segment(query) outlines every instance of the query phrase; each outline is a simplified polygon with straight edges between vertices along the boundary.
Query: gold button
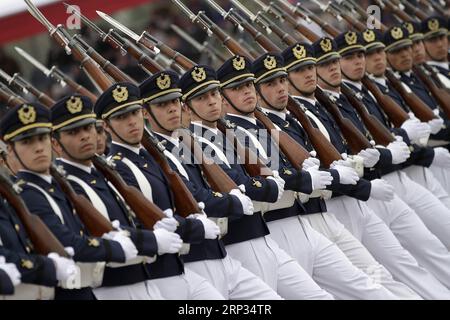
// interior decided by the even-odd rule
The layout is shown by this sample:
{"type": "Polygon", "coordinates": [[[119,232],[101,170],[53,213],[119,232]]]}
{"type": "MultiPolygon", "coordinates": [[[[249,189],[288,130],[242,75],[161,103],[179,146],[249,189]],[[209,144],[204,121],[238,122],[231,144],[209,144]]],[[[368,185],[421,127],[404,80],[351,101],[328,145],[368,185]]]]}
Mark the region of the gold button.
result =
{"type": "Polygon", "coordinates": [[[28,254],[29,252],[30,254],[31,250],[29,246],[27,246],[25,247],[25,248],[28,254]]]}
{"type": "Polygon", "coordinates": [[[84,233],[81,229],[80,231],[80,235],[83,236],[84,234],[84,233]]]}
{"type": "Polygon", "coordinates": [[[21,227],[17,224],[15,224],[15,227],[14,225],[16,232],[19,232],[20,228],[21,227]]]}

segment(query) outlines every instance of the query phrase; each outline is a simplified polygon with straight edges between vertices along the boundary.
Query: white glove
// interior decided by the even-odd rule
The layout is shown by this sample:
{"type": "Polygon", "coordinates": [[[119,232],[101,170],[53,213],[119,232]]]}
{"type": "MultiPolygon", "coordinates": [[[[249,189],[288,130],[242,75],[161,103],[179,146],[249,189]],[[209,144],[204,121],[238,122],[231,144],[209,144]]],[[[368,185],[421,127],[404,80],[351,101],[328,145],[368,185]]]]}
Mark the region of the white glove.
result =
{"type": "Polygon", "coordinates": [[[246,215],[253,215],[254,211],[254,209],[253,204],[250,198],[243,193],[242,193],[240,189],[233,189],[228,193],[230,194],[236,197],[237,197],[241,204],[243,209],[243,213],[246,215]]]}
{"type": "Polygon", "coordinates": [[[170,232],[175,232],[175,231],[179,225],[178,221],[175,218],[171,217],[166,217],[156,222],[153,227],[154,230],[160,229],[164,229],[170,232]]]}
{"type": "Polygon", "coordinates": [[[391,152],[392,158],[392,163],[395,164],[399,164],[405,162],[410,156],[411,152],[407,144],[399,139],[403,139],[400,137],[396,137],[397,140],[388,144],[387,149],[391,152]]]}
{"type": "Polygon", "coordinates": [[[103,235],[102,238],[118,242],[122,248],[125,254],[125,258],[127,262],[137,257],[138,251],[133,243],[130,238],[126,236],[120,231],[111,231],[108,233],[103,235]]]}
{"type": "Polygon", "coordinates": [[[267,177],[268,180],[272,180],[277,184],[278,190],[278,196],[277,200],[280,200],[284,192],[284,188],[285,182],[279,175],[278,171],[275,170],[271,172],[273,172],[273,176],[271,176],[267,177]]]}
{"type": "Polygon", "coordinates": [[[359,181],[359,177],[357,173],[354,169],[347,166],[337,165],[333,165],[329,167],[331,168],[338,171],[340,179],[340,183],[346,185],[355,185],[359,181]]]}
{"type": "Polygon", "coordinates": [[[302,164],[302,168],[305,170],[306,170],[314,166],[316,166],[320,167],[320,160],[318,158],[310,157],[306,159],[305,159],[302,164]]]}
{"type": "Polygon", "coordinates": [[[16,286],[21,283],[21,275],[14,263],[6,263],[5,258],[1,256],[0,259],[0,269],[4,271],[7,274],[11,281],[14,286],[16,286]]]}
{"type": "Polygon", "coordinates": [[[48,258],[52,259],[55,265],[56,271],[56,277],[59,282],[64,283],[70,282],[70,279],[74,279],[79,269],[78,268],[73,260],[63,257],[60,256],[56,253],[49,253],[48,258]]]}
{"type": "Polygon", "coordinates": [[[312,187],[313,191],[315,190],[324,189],[329,185],[331,184],[333,179],[330,173],[326,171],[324,171],[318,170],[318,166],[314,166],[306,170],[310,175],[311,177],[312,183],[312,187]]]}
{"type": "Polygon", "coordinates": [[[371,181],[371,191],[370,196],[375,199],[378,200],[385,201],[389,201],[393,199],[394,197],[394,187],[382,179],[375,179],[371,181]]]}
{"type": "Polygon", "coordinates": [[[450,154],[448,150],[442,147],[438,147],[434,148],[434,158],[432,162],[433,165],[444,168],[450,168],[450,154]]]}
{"type": "Polygon", "coordinates": [[[181,249],[183,242],[179,235],[175,233],[170,232],[163,228],[160,228],[153,231],[156,239],[158,250],[158,255],[166,254],[172,254],[177,253],[181,249]]]}
{"type": "Polygon", "coordinates": [[[218,227],[216,223],[207,218],[207,214],[196,214],[188,216],[190,218],[194,218],[199,220],[202,222],[205,232],[205,239],[215,239],[219,236],[220,232],[220,228],[218,227]]]}
{"type": "Polygon", "coordinates": [[[436,134],[441,130],[444,123],[444,121],[441,117],[437,117],[439,118],[433,119],[427,122],[427,123],[430,127],[431,130],[431,134],[436,134]]]}
{"type": "Polygon", "coordinates": [[[421,122],[416,118],[414,119],[409,119],[404,122],[401,126],[401,128],[405,130],[409,138],[412,142],[417,143],[421,140],[419,139],[427,138],[431,131],[430,127],[427,123],[423,123],[421,122]]]}
{"type": "Polygon", "coordinates": [[[366,148],[368,149],[361,150],[357,155],[363,158],[364,167],[368,168],[372,168],[378,162],[380,157],[380,153],[377,149],[373,148],[366,148]]]}

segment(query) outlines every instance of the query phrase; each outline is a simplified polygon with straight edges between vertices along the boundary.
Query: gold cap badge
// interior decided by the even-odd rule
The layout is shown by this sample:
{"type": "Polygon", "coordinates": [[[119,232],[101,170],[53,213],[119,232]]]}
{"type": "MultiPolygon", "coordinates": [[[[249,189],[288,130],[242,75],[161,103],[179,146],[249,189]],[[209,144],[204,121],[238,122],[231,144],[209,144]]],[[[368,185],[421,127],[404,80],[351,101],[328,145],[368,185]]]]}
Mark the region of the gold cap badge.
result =
{"type": "Polygon", "coordinates": [[[128,90],[126,87],[118,86],[112,91],[112,95],[115,101],[119,103],[123,102],[127,100],[129,95],[128,90]]]}
{"type": "Polygon", "coordinates": [[[167,74],[162,74],[156,79],[156,83],[159,89],[163,90],[168,89],[171,85],[171,80],[169,75],[167,74]]]}
{"type": "Polygon", "coordinates": [[[81,112],[83,107],[83,105],[82,101],[80,97],[76,97],[72,96],[66,103],[67,110],[72,114],[81,112]]]}
{"type": "Polygon", "coordinates": [[[411,24],[413,23],[407,22],[404,25],[404,27],[408,30],[409,34],[413,34],[414,32],[414,26],[411,24]]]}
{"type": "Polygon", "coordinates": [[[233,68],[238,71],[244,69],[246,65],[244,57],[238,56],[237,56],[232,60],[233,66],[233,68]]]}
{"type": "Polygon", "coordinates": [[[351,32],[347,32],[344,36],[345,40],[348,46],[349,45],[353,45],[357,43],[357,34],[355,32],[349,31],[351,32]]]}
{"type": "Polygon", "coordinates": [[[391,36],[396,40],[401,39],[403,37],[403,33],[402,29],[398,27],[394,27],[391,31],[391,36]]]}
{"type": "Polygon", "coordinates": [[[302,59],[306,57],[306,50],[304,46],[299,44],[296,45],[296,46],[292,48],[292,50],[294,57],[298,60],[302,59]]]}
{"type": "Polygon", "coordinates": [[[437,31],[439,28],[439,20],[435,19],[430,19],[428,22],[428,27],[430,31],[437,31]]]}
{"type": "Polygon", "coordinates": [[[320,44],[321,48],[325,53],[328,52],[332,50],[332,44],[331,39],[327,38],[320,40],[320,44]]]}
{"type": "Polygon", "coordinates": [[[19,109],[18,112],[18,116],[20,121],[25,125],[32,123],[36,121],[36,112],[34,107],[29,105],[25,105],[19,109]]]}
{"type": "Polygon", "coordinates": [[[193,71],[191,73],[192,77],[196,82],[200,82],[206,79],[206,73],[203,67],[195,67],[193,71]]]}
{"type": "Polygon", "coordinates": [[[264,60],[263,62],[266,69],[270,70],[276,68],[277,64],[277,62],[274,56],[272,56],[268,55],[264,60]]]}
{"type": "Polygon", "coordinates": [[[376,36],[374,31],[370,29],[363,31],[363,36],[364,40],[368,43],[373,42],[375,40],[376,36]]]}

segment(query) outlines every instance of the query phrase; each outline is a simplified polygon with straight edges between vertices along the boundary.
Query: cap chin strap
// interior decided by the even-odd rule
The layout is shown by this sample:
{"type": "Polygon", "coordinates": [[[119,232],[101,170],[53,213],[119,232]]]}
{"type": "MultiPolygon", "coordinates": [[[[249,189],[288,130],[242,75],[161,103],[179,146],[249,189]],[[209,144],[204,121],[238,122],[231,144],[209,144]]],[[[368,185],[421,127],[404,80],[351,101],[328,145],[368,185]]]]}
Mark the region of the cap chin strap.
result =
{"type": "Polygon", "coordinates": [[[15,155],[22,167],[26,170],[34,172],[33,171],[35,170],[32,170],[26,166],[22,160],[19,156],[16,150],[14,143],[12,145],[12,149],[15,155]]]}
{"type": "Polygon", "coordinates": [[[435,61],[441,62],[443,62],[439,60],[434,58],[427,49],[426,45],[424,43],[424,47],[425,51],[430,58],[435,61]]]}
{"type": "Polygon", "coordinates": [[[61,147],[64,152],[65,153],[70,157],[75,160],[80,161],[84,161],[89,160],[93,157],[80,158],[75,156],[68,151],[62,142],[61,142],[59,137],[57,136],[53,137],[57,140],[61,147]]]}
{"type": "Polygon", "coordinates": [[[170,130],[164,127],[157,119],[149,105],[149,107],[147,108],[146,108],[150,115],[159,127],[168,132],[173,132],[173,130],[170,130]]]}
{"type": "Polygon", "coordinates": [[[355,82],[359,82],[362,80],[360,79],[353,79],[347,75],[347,74],[342,71],[342,68],[341,71],[342,75],[345,75],[343,76],[351,81],[355,82]]]}
{"type": "Polygon", "coordinates": [[[111,130],[119,139],[120,140],[124,143],[130,145],[135,145],[135,143],[130,142],[120,136],[113,127],[110,122],[110,119],[105,119],[105,121],[108,125],[111,130]]]}
{"type": "Polygon", "coordinates": [[[190,101],[186,101],[185,103],[194,114],[203,121],[208,122],[215,122],[219,120],[220,119],[220,115],[217,119],[213,120],[209,120],[202,117],[196,112],[190,103],[190,101]]]}
{"type": "Polygon", "coordinates": [[[334,85],[330,83],[318,74],[317,73],[318,78],[322,80],[324,83],[333,88],[339,88],[341,85],[342,84],[334,85]]]}
{"type": "Polygon", "coordinates": [[[231,107],[240,113],[246,116],[250,115],[251,114],[255,111],[256,107],[256,104],[254,109],[249,112],[245,111],[242,110],[237,107],[236,106],[229,98],[225,93],[224,90],[221,90],[221,93],[222,95],[231,107]]]}
{"type": "Polygon", "coordinates": [[[289,76],[287,78],[291,86],[297,91],[304,96],[312,96],[310,95],[314,94],[314,90],[313,92],[307,92],[302,90],[294,84],[294,83],[289,76]]]}
{"type": "Polygon", "coordinates": [[[278,108],[269,103],[262,93],[260,89],[260,86],[258,85],[257,84],[256,89],[258,93],[262,99],[266,104],[266,105],[272,109],[279,111],[283,111],[285,108],[286,107],[280,108],[278,108]]]}

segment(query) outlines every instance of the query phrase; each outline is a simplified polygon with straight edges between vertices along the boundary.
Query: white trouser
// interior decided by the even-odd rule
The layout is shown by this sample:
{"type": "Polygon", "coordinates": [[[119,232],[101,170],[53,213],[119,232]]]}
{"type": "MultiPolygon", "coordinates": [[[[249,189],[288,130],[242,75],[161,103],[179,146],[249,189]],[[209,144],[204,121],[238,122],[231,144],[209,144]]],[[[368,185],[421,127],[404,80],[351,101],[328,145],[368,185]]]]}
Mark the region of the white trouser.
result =
{"type": "Polygon", "coordinates": [[[394,280],[391,273],[397,270],[404,255],[410,255],[407,251],[403,249],[398,241],[386,225],[369,209],[365,203],[346,196],[343,196],[327,200],[327,209],[335,214],[325,214],[323,221],[311,221],[311,225],[317,230],[325,234],[331,241],[335,242],[354,265],[362,270],[376,281],[381,284],[401,299],[420,299],[420,296],[406,285],[399,276],[408,271],[402,269],[399,275],[393,274],[399,281],[394,280]]]}
{"type": "Polygon", "coordinates": [[[169,300],[223,300],[225,299],[213,286],[209,281],[189,269],[185,269],[183,274],[175,276],[150,280],[148,282],[157,286],[163,298],[169,300]]]}
{"type": "Polygon", "coordinates": [[[430,171],[418,166],[412,166],[403,170],[408,174],[401,172],[395,172],[382,177],[395,187],[397,195],[413,209],[421,219],[429,230],[450,250],[450,211],[435,195],[439,192],[439,188],[438,184],[430,171]],[[427,184],[427,188],[422,186],[427,184]]]}
{"type": "Polygon", "coordinates": [[[258,277],[243,267],[240,262],[227,255],[224,259],[207,260],[185,263],[185,267],[193,271],[207,279],[226,299],[235,300],[278,300],[282,299],[277,293],[258,277]]]}
{"type": "Polygon", "coordinates": [[[308,299],[312,300],[323,299],[334,299],[331,295],[319,287],[301,266],[291,257],[277,245],[275,241],[268,236],[258,238],[226,246],[226,250],[231,257],[241,262],[244,267],[259,277],[273,289],[282,297],[289,300],[308,299]]]}
{"type": "Polygon", "coordinates": [[[163,299],[163,298],[157,286],[149,281],[144,281],[129,285],[118,286],[112,287],[102,287],[94,288],[93,292],[95,296],[98,300],[159,300],[163,299]]]}
{"type": "Polygon", "coordinates": [[[297,216],[270,222],[268,224],[271,236],[278,244],[281,248],[298,261],[301,266],[307,271],[320,286],[332,294],[338,299],[353,299],[376,300],[398,299],[391,292],[379,284],[375,283],[369,276],[352,264],[341,250],[337,246],[324,236],[312,228],[306,219],[314,219],[314,215],[323,220],[321,213],[304,216],[309,218],[304,219],[297,216]]]}
{"type": "Polygon", "coordinates": [[[407,255],[402,256],[404,262],[400,262],[409,270],[404,274],[410,278],[403,281],[423,297],[427,299],[450,299],[450,292],[445,286],[449,287],[450,281],[450,253],[446,248],[426,227],[421,220],[411,208],[396,195],[393,200],[387,202],[371,199],[366,203],[384,222],[389,227],[401,244],[416,260],[413,260],[407,255]],[[417,266],[417,261],[420,266],[417,266]]]}
{"type": "MultiPolygon", "coordinates": [[[[438,194],[435,193],[438,187],[433,188],[436,189],[432,193],[438,197],[449,209],[450,207],[450,198],[449,194],[450,190],[450,168],[445,168],[439,167],[432,164],[429,168],[423,168],[427,171],[431,172],[434,178],[438,181],[440,186],[438,194]]],[[[429,186],[423,186],[427,188],[429,186]]],[[[435,183],[432,184],[436,185],[435,183]]]]}
{"type": "Polygon", "coordinates": [[[41,286],[30,284],[25,283],[21,283],[14,287],[14,294],[10,295],[0,295],[0,300],[54,300],[54,293],[55,289],[52,287],[41,286]]]}

